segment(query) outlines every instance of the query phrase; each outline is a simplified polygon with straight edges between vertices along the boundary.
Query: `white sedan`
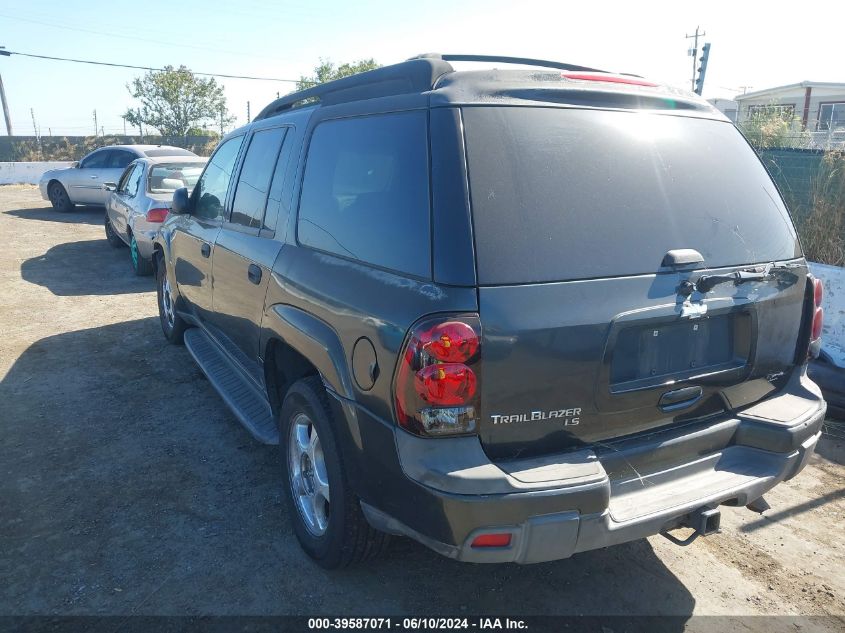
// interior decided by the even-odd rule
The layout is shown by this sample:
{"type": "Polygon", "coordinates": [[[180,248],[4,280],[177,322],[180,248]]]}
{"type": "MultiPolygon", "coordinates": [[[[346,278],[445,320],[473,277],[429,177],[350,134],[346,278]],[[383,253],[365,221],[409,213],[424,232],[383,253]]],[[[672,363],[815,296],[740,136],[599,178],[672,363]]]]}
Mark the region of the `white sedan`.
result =
{"type": "Polygon", "coordinates": [[[184,187],[192,191],[208,159],[195,156],[165,156],[153,158],[139,158],[131,163],[116,182],[104,183],[104,190],[108,196],[106,204],[105,229],[107,239],[113,247],[129,246],[131,263],[136,276],[152,274],[153,240],[161,224],[168,215],[174,191],[184,187]]]}
{"type": "Polygon", "coordinates": [[[195,153],[178,147],[155,145],[114,145],[95,150],[69,168],[50,170],[42,176],[39,185],[42,198],[50,201],[54,209],[63,212],[71,212],[76,204],[93,205],[105,205],[109,193],[102,187],[105,182],[116,182],[129,164],[138,158],[172,156],[184,156],[197,158],[195,153]]]}

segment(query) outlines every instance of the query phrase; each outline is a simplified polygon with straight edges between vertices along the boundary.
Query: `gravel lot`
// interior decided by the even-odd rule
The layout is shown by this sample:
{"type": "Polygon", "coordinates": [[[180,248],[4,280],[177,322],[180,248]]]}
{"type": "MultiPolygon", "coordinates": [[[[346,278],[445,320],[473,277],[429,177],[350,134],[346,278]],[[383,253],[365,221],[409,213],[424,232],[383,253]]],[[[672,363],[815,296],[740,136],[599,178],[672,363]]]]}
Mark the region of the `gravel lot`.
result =
{"type": "MultiPolygon", "coordinates": [[[[66,216],[47,209],[33,186],[0,186],[0,325],[0,615],[262,614],[478,614],[819,615],[805,630],[845,627],[845,425],[830,420],[814,461],[801,475],[766,496],[773,509],[761,516],[744,509],[723,508],[722,532],[681,549],[658,537],[536,566],[473,566],[449,561],[410,541],[398,541],[387,558],[351,571],[323,572],[301,553],[282,503],[276,448],[259,445],[238,425],[183,348],[166,345],[158,325],[153,279],[132,276],[126,249],[112,250],[104,239],[101,209],[82,209],[66,216]]],[[[743,620],[746,629],[772,632],[771,620],[743,620]]]]}

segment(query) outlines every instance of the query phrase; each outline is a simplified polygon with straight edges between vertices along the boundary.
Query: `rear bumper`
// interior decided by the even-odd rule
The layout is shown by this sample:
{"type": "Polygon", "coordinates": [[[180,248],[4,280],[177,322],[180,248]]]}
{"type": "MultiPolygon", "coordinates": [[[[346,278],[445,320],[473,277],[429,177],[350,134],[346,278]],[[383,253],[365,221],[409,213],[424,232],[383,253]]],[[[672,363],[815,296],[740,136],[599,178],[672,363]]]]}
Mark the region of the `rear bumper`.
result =
{"type": "MultiPolygon", "coordinates": [[[[589,450],[495,464],[487,459],[476,437],[445,440],[424,440],[394,429],[393,434],[402,478],[382,472],[377,489],[363,483],[362,506],[369,521],[378,529],[411,537],[444,555],[461,561],[534,563],[566,558],[575,553],[639,539],[682,525],[693,513],[724,504],[743,506],[757,499],[780,482],[796,475],[806,464],[817,443],[826,408],[816,385],[798,373],[785,392],[745,410],[736,417],[652,434],[597,452],[589,450]],[[472,548],[471,543],[479,533],[510,533],[511,546],[499,548],[472,548]]],[[[364,420],[358,420],[360,433],[368,427],[364,420]]]]}
{"type": "Polygon", "coordinates": [[[154,241],[157,233],[157,229],[151,230],[139,227],[132,232],[135,236],[139,254],[145,259],[150,260],[152,257],[154,249],[154,241]]]}

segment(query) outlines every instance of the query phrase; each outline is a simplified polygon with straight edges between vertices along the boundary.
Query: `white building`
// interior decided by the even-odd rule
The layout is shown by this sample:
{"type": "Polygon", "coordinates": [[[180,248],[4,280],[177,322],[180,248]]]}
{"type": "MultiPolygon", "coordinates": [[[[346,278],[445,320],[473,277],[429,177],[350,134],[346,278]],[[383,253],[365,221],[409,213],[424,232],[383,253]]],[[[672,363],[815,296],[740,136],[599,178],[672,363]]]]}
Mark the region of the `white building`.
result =
{"type": "Polygon", "coordinates": [[[712,105],[721,112],[734,123],[737,123],[738,108],[738,104],[735,100],[720,98],[712,98],[707,100],[712,105]]]}
{"type": "Polygon", "coordinates": [[[845,131],[845,83],[838,83],[803,81],[804,82],[745,93],[734,98],[740,107],[736,121],[741,123],[752,117],[755,111],[773,107],[781,111],[785,118],[800,120],[802,130],[813,132],[828,132],[845,131]]]}

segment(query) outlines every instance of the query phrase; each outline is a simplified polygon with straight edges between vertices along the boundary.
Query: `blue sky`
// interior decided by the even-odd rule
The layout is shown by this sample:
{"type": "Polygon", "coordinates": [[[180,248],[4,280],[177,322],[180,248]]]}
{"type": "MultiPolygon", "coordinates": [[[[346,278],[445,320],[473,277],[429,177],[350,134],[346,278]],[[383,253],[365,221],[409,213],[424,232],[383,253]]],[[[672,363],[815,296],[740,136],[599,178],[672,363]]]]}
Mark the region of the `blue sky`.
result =
{"type": "MultiPolygon", "coordinates": [[[[815,3],[806,9],[774,3],[706,2],[518,2],[465,0],[413,2],[315,0],[307,2],[169,0],[64,2],[53,0],[0,0],[0,44],[14,51],[157,67],[184,64],[193,70],[295,79],[311,70],[322,57],[341,62],[371,57],[386,65],[424,51],[465,52],[547,58],[637,74],[688,88],[692,67],[684,37],[700,23],[712,45],[704,96],[730,97],[746,85],[757,89],[806,80],[845,81],[841,47],[845,2],[815,3]]],[[[107,133],[123,131],[122,113],[133,104],[125,86],[139,71],[15,57],[0,57],[0,73],[4,79],[15,134],[32,134],[32,108],[42,134],[93,134],[93,110],[107,133]]],[[[256,113],[279,93],[288,92],[294,84],[223,79],[229,106],[239,125],[246,122],[246,101],[256,113]]]]}

